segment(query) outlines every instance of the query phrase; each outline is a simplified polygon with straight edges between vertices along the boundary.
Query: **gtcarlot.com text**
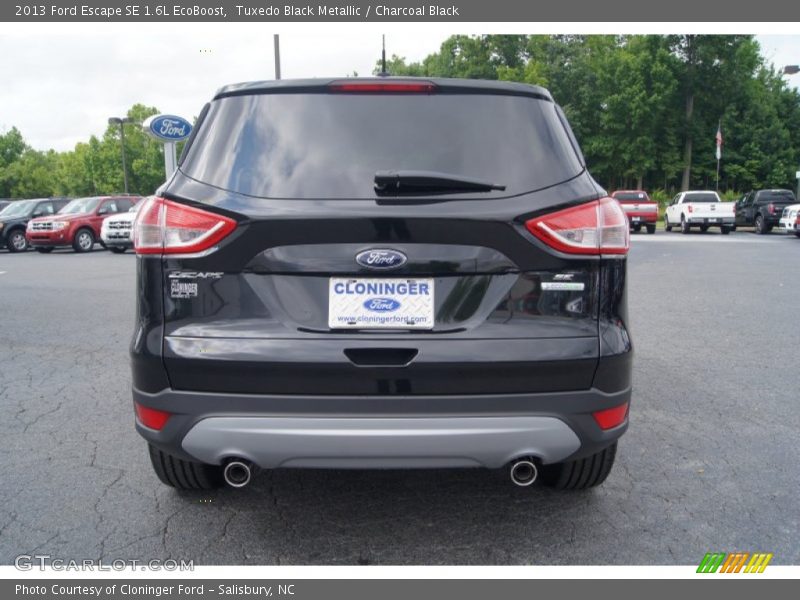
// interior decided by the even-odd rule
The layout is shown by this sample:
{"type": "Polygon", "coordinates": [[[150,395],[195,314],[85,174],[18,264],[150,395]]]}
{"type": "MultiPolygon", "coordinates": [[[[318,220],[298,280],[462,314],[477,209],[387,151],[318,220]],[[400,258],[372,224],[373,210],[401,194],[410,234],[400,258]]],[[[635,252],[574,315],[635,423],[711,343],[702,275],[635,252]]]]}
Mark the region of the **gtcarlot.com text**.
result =
{"type": "Polygon", "coordinates": [[[128,570],[135,571],[151,570],[160,571],[194,571],[194,560],[175,560],[171,559],[159,560],[116,559],[108,561],[93,559],[59,559],[46,554],[36,554],[34,555],[20,555],[15,558],[14,564],[17,569],[23,571],[37,570],[68,571],[124,571],[128,570]]]}

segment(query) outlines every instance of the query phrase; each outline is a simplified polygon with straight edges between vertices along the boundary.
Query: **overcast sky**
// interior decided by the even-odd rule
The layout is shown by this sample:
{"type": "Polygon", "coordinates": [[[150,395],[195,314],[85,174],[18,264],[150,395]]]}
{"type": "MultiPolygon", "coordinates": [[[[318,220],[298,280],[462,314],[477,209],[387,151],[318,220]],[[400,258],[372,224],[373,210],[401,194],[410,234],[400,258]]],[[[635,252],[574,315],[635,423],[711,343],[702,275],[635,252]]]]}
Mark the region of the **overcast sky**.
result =
{"type": "MultiPolygon", "coordinates": [[[[127,25],[86,23],[36,26],[0,24],[0,133],[15,125],[33,148],[65,150],[105,130],[108,116],[122,116],[131,105],[138,102],[192,119],[218,87],[228,83],[273,78],[273,31],[264,25],[222,24],[127,25]],[[180,27],[179,44],[172,28],[180,27]]],[[[324,31],[305,32],[297,27],[281,32],[282,77],[286,78],[325,76],[369,75],[380,53],[380,32],[376,27],[342,28],[330,24],[324,31]]],[[[392,30],[387,37],[387,51],[416,61],[439,49],[440,42],[455,31],[445,31],[439,26],[408,26],[392,30]]],[[[765,56],[777,66],[800,63],[800,35],[758,36],[765,56]]],[[[795,86],[800,85],[800,74],[788,79],[795,86]]]]}

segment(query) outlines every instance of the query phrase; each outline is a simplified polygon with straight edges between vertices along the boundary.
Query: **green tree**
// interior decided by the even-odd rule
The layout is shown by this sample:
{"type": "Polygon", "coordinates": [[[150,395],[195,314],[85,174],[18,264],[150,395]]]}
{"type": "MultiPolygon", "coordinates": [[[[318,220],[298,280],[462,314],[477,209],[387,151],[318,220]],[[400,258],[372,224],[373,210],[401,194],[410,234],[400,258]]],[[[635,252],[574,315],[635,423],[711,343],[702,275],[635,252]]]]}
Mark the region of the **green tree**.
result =
{"type": "Polygon", "coordinates": [[[10,185],[10,196],[23,198],[48,197],[55,194],[56,186],[55,173],[59,155],[53,150],[42,152],[28,148],[22,154],[19,158],[7,167],[7,180],[10,185]]]}
{"type": "Polygon", "coordinates": [[[11,190],[10,175],[8,171],[9,166],[20,159],[20,158],[28,147],[17,127],[13,127],[5,133],[0,135],[0,198],[11,196],[11,190]]]}

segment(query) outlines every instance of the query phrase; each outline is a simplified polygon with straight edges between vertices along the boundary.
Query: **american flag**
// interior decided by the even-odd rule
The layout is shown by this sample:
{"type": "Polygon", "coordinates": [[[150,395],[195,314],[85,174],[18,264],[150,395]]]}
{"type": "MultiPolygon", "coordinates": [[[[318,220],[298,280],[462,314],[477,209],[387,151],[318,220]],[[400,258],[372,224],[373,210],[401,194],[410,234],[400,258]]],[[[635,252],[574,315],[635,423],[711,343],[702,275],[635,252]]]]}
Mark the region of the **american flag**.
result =
{"type": "Polygon", "coordinates": [[[720,161],[722,154],[722,150],[723,138],[721,130],[721,120],[718,125],[718,129],[715,136],[716,144],[716,159],[720,161]]]}

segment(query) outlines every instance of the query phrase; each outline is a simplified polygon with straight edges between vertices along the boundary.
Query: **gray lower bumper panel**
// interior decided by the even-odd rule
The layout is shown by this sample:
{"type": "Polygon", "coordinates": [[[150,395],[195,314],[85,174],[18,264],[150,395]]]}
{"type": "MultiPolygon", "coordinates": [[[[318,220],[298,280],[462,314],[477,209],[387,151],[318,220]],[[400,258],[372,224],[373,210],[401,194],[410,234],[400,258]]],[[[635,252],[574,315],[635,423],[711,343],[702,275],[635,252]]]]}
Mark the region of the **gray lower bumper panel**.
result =
{"type": "Polygon", "coordinates": [[[284,417],[209,417],[196,423],[183,439],[182,448],[200,462],[219,464],[232,457],[246,458],[263,468],[295,467],[306,468],[446,468],[477,467],[498,468],[521,456],[537,456],[544,464],[561,461],[580,448],[579,438],[567,424],[557,418],[540,416],[486,417],[341,418],[335,417],[306,418],[284,417]]]}

